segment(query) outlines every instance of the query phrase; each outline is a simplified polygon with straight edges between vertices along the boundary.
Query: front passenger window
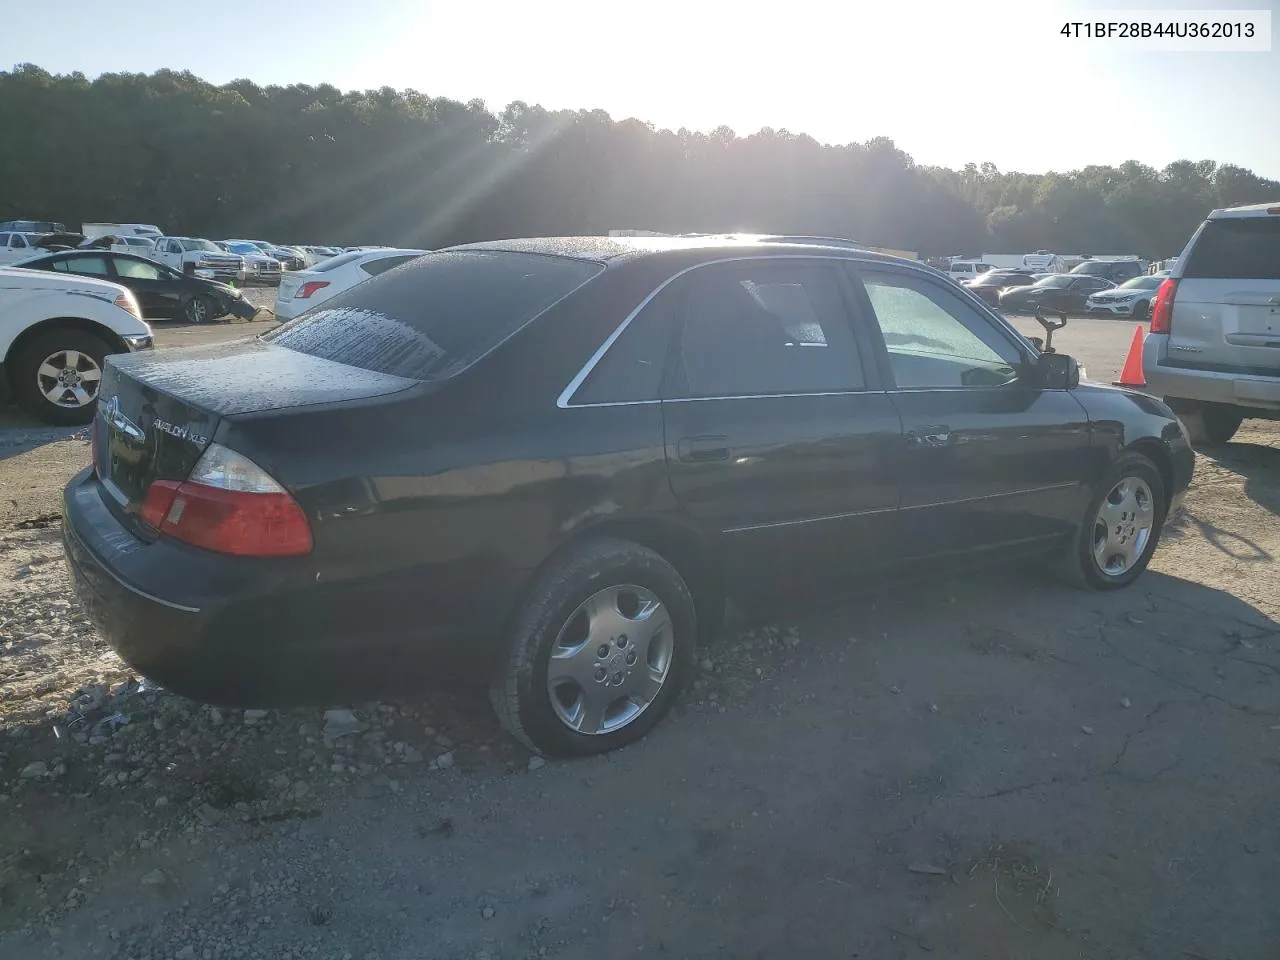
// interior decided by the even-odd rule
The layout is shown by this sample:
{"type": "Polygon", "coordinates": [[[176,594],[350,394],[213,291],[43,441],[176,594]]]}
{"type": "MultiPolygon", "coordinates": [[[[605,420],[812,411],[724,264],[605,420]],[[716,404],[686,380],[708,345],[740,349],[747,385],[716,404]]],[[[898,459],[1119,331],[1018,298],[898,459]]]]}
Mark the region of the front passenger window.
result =
{"type": "Polygon", "coordinates": [[[1022,356],[1015,346],[985,317],[962,298],[926,278],[903,273],[864,270],[861,275],[888,353],[890,364],[897,388],[914,389],[1002,386],[1014,382],[1022,356]]]}

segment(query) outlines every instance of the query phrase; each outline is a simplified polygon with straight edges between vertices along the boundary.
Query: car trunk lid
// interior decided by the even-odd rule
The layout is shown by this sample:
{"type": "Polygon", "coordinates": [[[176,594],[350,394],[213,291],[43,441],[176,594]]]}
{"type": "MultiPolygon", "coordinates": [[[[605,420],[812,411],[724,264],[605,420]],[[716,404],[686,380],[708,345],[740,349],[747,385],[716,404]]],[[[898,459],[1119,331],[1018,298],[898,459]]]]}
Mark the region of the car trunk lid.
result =
{"type": "Polygon", "coordinates": [[[152,354],[114,355],[107,360],[100,389],[98,415],[94,422],[95,471],[117,512],[141,529],[139,509],[153,480],[185,480],[215,436],[223,419],[313,405],[374,398],[414,387],[416,380],[369,371],[250,339],[224,344],[158,351],[152,354]]]}

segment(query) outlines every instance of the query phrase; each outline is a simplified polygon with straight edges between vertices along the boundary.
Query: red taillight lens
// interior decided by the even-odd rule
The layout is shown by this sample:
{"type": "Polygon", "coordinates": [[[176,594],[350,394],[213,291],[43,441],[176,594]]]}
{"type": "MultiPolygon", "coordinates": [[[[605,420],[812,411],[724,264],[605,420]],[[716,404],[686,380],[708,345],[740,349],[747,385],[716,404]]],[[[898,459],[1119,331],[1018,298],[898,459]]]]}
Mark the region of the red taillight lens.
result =
{"type": "Polygon", "coordinates": [[[211,444],[186,481],[155,480],[149,487],[140,511],[143,519],[162,534],[192,545],[224,554],[257,557],[280,557],[305,555],[314,548],[309,524],[298,502],[273,479],[245,457],[217,444],[211,444]]]}
{"type": "Polygon", "coordinates": [[[1150,323],[1150,333],[1167,334],[1171,332],[1171,322],[1173,306],[1177,288],[1178,281],[1172,277],[1166,279],[1162,282],[1152,303],[1150,323]]]}
{"type": "Polygon", "coordinates": [[[295,295],[296,299],[305,299],[309,297],[318,290],[328,286],[329,281],[308,281],[302,284],[295,295]]]}

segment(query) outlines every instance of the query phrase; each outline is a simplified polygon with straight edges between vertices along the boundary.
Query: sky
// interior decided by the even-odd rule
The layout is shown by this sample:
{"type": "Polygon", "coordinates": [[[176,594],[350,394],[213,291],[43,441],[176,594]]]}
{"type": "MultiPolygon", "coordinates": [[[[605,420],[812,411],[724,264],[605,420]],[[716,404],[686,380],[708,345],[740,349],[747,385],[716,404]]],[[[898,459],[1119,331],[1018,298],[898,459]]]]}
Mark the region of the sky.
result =
{"type": "Polygon", "coordinates": [[[954,167],[991,160],[999,169],[1039,172],[1137,160],[1160,168],[1175,159],[1214,159],[1280,180],[1280,0],[1171,0],[1106,4],[1097,0],[806,0],[647,0],[643,3],[572,0],[313,0],[301,4],[221,6],[210,20],[208,4],[159,6],[78,1],[54,17],[41,3],[8,3],[0,32],[0,70],[28,61],[56,73],[186,69],[215,84],[246,77],[260,84],[329,83],[346,90],[392,86],[461,100],[482,99],[495,112],[515,99],[556,109],[601,108],[617,119],[635,117],[661,128],[710,130],[724,123],[742,135],[770,126],[835,144],[886,136],[921,163],[954,167]],[[1158,52],[1060,36],[1063,23],[1106,19],[1137,8],[1152,10],[1270,10],[1273,52],[1158,52]]]}

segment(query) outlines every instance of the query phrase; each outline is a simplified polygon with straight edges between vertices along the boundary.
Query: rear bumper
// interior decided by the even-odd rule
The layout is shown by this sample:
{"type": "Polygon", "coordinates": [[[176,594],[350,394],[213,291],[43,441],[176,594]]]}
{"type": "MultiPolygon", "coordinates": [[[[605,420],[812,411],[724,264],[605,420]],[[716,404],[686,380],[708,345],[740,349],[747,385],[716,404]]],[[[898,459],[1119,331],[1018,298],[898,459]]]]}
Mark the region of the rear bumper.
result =
{"type": "MultiPolygon", "coordinates": [[[[1143,350],[1143,367],[1147,392],[1165,397],[1238,406],[1271,414],[1280,414],[1280,376],[1269,377],[1170,365],[1167,334],[1153,334],[1146,337],[1143,350]]],[[[1183,361],[1189,364],[1195,360],[1183,361]]]]}
{"type": "Polygon", "coordinates": [[[335,703],[361,698],[410,694],[442,681],[485,681],[496,661],[501,624],[516,584],[468,585],[462,578],[434,577],[410,594],[403,578],[377,570],[362,578],[329,581],[311,558],[260,560],[223,556],[168,540],[147,542],[134,537],[107,507],[92,469],[85,469],[65,487],[63,535],[68,566],[86,612],[110,644],[131,667],[180,694],[219,705],[260,707],[335,703]],[[475,593],[478,589],[493,597],[490,617],[475,593]],[[422,616],[434,607],[437,617],[422,616]]]}

